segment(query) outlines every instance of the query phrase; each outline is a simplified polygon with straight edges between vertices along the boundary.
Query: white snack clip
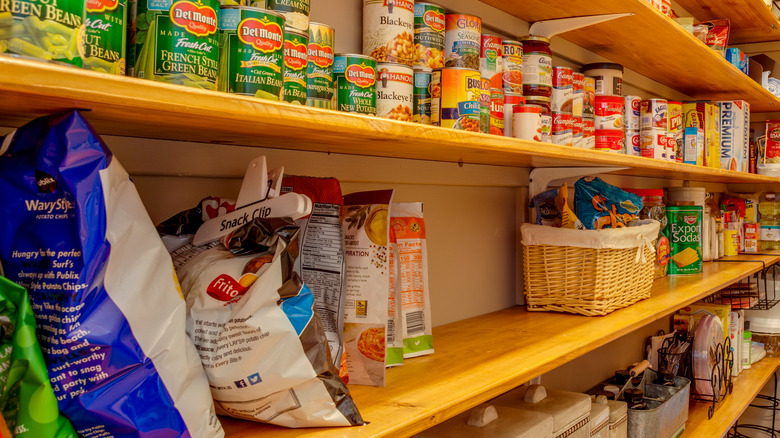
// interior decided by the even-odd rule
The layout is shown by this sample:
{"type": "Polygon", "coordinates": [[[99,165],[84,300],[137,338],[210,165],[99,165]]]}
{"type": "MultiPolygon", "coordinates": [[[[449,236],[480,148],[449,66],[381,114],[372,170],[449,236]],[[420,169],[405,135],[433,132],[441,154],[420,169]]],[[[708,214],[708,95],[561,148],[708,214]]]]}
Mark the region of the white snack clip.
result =
{"type": "Polygon", "coordinates": [[[268,191],[268,176],[266,160],[265,156],[261,156],[252,160],[248,165],[236,203],[236,208],[240,208],[257,202],[265,199],[268,191]]]}
{"type": "Polygon", "coordinates": [[[268,173],[267,180],[268,190],[266,198],[267,199],[278,197],[281,193],[281,190],[284,173],[284,166],[272,170],[268,173]]]}

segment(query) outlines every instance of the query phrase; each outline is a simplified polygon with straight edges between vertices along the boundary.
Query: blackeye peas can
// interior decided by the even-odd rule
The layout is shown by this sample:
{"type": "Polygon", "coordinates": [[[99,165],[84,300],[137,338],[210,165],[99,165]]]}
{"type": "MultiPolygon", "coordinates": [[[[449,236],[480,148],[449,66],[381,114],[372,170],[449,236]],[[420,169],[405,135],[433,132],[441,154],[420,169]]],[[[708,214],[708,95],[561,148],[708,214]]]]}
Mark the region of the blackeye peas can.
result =
{"type": "Polygon", "coordinates": [[[415,55],[415,65],[431,68],[444,68],[445,13],[445,9],[438,5],[432,3],[415,1],[414,6],[414,33],[415,55]]]}
{"type": "Polygon", "coordinates": [[[336,89],[335,93],[337,110],[347,112],[370,115],[376,115],[376,60],[368,56],[357,54],[337,54],[334,59],[334,77],[336,89]]]}
{"type": "Polygon", "coordinates": [[[449,67],[434,70],[432,74],[432,101],[431,112],[433,125],[474,132],[480,132],[480,116],[481,78],[479,70],[459,67],[449,67]]]}
{"type": "Polygon", "coordinates": [[[415,64],[414,29],[414,2],[410,0],[363,0],[363,53],[374,58],[379,62],[396,62],[411,66],[415,64]]]}
{"type": "Polygon", "coordinates": [[[220,6],[218,0],[201,0],[197,2],[188,0],[170,1],[140,0],[138,7],[138,26],[137,41],[142,41],[142,48],[138,52],[135,67],[137,77],[198,88],[214,90],[218,73],[219,51],[218,22],[220,6]],[[143,40],[141,40],[141,32],[142,22],[145,27],[143,40]]]}
{"type": "Polygon", "coordinates": [[[377,116],[395,120],[411,122],[413,114],[413,95],[414,87],[413,83],[414,73],[412,67],[403,64],[393,63],[377,63],[377,94],[376,98],[377,116]]]}
{"type": "Polygon", "coordinates": [[[127,6],[127,0],[109,0],[105,1],[95,0],[85,2],[86,6],[85,25],[85,42],[83,64],[85,69],[113,74],[124,75],[126,67],[126,26],[128,13],[127,6]]]}
{"type": "Polygon", "coordinates": [[[431,125],[431,81],[432,69],[426,67],[416,66],[414,69],[414,83],[413,106],[413,121],[419,123],[427,125],[431,125]]]}
{"type": "Polygon", "coordinates": [[[282,101],[298,104],[305,105],[307,101],[307,75],[308,53],[308,34],[288,27],[284,31],[284,59],[283,76],[282,101]]]}
{"type": "Polygon", "coordinates": [[[333,71],[334,53],[335,33],[332,27],[311,21],[309,31],[308,59],[307,72],[307,105],[317,107],[330,109],[334,93],[333,86],[333,71]]]}
{"type": "Polygon", "coordinates": [[[85,28],[84,21],[86,0],[64,0],[54,1],[32,0],[28,1],[14,0],[2,0],[0,4],[0,23],[3,37],[0,38],[0,52],[6,52],[29,57],[81,66],[85,47],[85,28]]]}
{"type": "Polygon", "coordinates": [[[265,3],[268,9],[282,14],[285,18],[287,26],[302,32],[308,32],[309,26],[310,0],[259,0],[263,3],[265,3]]]}
{"type": "Polygon", "coordinates": [[[217,90],[272,100],[279,100],[283,82],[283,67],[284,19],[281,15],[262,9],[237,6],[222,6],[220,13],[221,50],[217,90]]]}
{"type": "Polygon", "coordinates": [[[671,260],[668,273],[671,275],[698,274],[702,272],[702,248],[701,244],[702,206],[669,206],[666,208],[667,224],[666,233],[670,243],[671,251],[671,260]]]}

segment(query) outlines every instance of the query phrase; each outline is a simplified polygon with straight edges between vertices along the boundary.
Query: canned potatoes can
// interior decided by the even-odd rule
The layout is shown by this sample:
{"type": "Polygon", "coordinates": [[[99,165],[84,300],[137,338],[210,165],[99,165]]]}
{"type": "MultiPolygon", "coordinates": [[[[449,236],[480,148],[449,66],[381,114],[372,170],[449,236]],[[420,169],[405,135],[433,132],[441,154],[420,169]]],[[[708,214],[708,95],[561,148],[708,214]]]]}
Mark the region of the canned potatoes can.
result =
{"type": "Polygon", "coordinates": [[[305,105],[307,101],[307,75],[308,53],[308,34],[288,27],[284,31],[284,60],[283,77],[282,100],[286,102],[305,105]]]}
{"type": "Polygon", "coordinates": [[[127,6],[127,0],[118,0],[111,2],[96,2],[86,1],[85,30],[85,39],[83,65],[85,69],[113,74],[124,75],[126,67],[126,26],[128,13],[127,6]]]}
{"type": "Polygon", "coordinates": [[[333,97],[333,71],[334,53],[335,33],[332,27],[320,23],[310,22],[309,34],[307,76],[307,105],[324,108],[331,108],[331,101],[333,97]]]}
{"type": "Polygon", "coordinates": [[[432,125],[474,132],[480,132],[480,108],[481,80],[479,70],[455,67],[434,70],[432,76],[432,125]]]}
{"type": "Polygon", "coordinates": [[[450,67],[462,67],[475,70],[479,70],[479,62],[481,46],[481,41],[482,23],[481,18],[475,16],[463,14],[446,14],[445,19],[446,32],[445,35],[445,66],[450,67]]]}
{"type": "Polygon", "coordinates": [[[427,125],[431,125],[431,80],[432,70],[426,67],[416,66],[414,70],[413,115],[413,121],[419,123],[427,125]]]}
{"type": "Polygon", "coordinates": [[[445,15],[445,9],[438,5],[426,2],[415,2],[414,7],[414,33],[415,55],[415,65],[431,68],[444,68],[445,15]]]}
{"type": "Polygon", "coordinates": [[[702,270],[702,253],[701,240],[702,206],[667,206],[666,211],[668,225],[666,229],[671,248],[668,275],[699,274],[702,270]]]}
{"type": "Polygon", "coordinates": [[[281,15],[265,10],[255,8],[235,6],[225,6],[220,11],[221,50],[217,88],[220,91],[279,101],[283,82],[282,68],[283,64],[284,19],[281,15]]]}
{"type": "MultiPolygon", "coordinates": [[[[303,32],[308,32],[309,26],[310,0],[261,0],[261,2],[267,5],[267,9],[280,13],[285,17],[286,22],[286,26],[296,29],[303,32]]],[[[255,2],[252,6],[259,7],[263,6],[255,2]]]]}
{"type": "Polygon", "coordinates": [[[412,67],[403,64],[393,63],[377,63],[377,83],[376,87],[377,91],[376,103],[377,109],[377,116],[402,121],[412,122],[413,113],[412,109],[413,103],[413,92],[414,88],[413,83],[414,73],[412,67]]]}
{"type": "Polygon", "coordinates": [[[367,56],[356,54],[337,54],[334,59],[334,76],[336,88],[336,109],[340,111],[371,115],[376,115],[376,60],[367,56]]]}
{"type": "Polygon", "coordinates": [[[363,53],[374,58],[379,62],[394,62],[413,66],[416,60],[414,42],[414,2],[407,0],[363,0],[363,53]]]}

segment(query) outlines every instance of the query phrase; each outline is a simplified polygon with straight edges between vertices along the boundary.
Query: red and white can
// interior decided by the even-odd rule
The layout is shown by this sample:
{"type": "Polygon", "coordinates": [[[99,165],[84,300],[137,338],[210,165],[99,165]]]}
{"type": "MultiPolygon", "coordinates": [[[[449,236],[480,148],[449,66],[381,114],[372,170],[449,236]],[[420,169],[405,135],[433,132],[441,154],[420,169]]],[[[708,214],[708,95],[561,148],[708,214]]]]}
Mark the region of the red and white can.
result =
{"type": "Polygon", "coordinates": [[[622,97],[618,96],[607,96],[597,95],[595,98],[595,124],[596,130],[623,130],[623,115],[624,101],[622,97]]]}
{"type": "Polygon", "coordinates": [[[666,136],[666,161],[676,161],[676,153],[677,145],[675,135],[675,133],[667,131],[666,136]]]}
{"type": "Polygon", "coordinates": [[[624,119],[625,129],[639,131],[641,128],[640,121],[641,101],[641,97],[637,96],[624,96],[624,119]]]}
{"type": "Polygon", "coordinates": [[[573,115],[572,145],[575,147],[580,148],[582,147],[583,140],[584,122],[582,117],[580,116],[573,115]]]}
{"type": "Polygon", "coordinates": [[[581,147],[584,149],[595,149],[595,119],[592,117],[583,117],[583,142],[581,147]]]}
{"type": "Polygon", "coordinates": [[[552,126],[551,139],[553,144],[571,146],[573,138],[573,118],[570,112],[552,112],[552,126]]]}
{"type": "Polygon", "coordinates": [[[505,128],[504,114],[505,100],[504,91],[502,87],[494,87],[490,90],[489,113],[489,126],[488,133],[495,135],[503,136],[505,128]]]}
{"type": "Polygon", "coordinates": [[[641,156],[640,139],[640,130],[626,130],[626,154],[630,156],[641,156]]]}
{"type": "Polygon", "coordinates": [[[505,93],[504,98],[504,136],[509,137],[513,137],[513,108],[517,105],[525,104],[525,99],[522,95],[515,93],[505,93]]]}
{"type": "Polygon", "coordinates": [[[502,59],[503,51],[503,46],[501,37],[482,33],[481,37],[480,56],[480,74],[483,79],[490,79],[490,88],[499,88],[503,87],[502,82],[502,73],[503,63],[502,59]]]}
{"type": "Polygon", "coordinates": [[[666,147],[667,140],[666,133],[666,129],[652,128],[648,129],[642,130],[640,134],[640,149],[642,157],[653,158],[661,160],[666,160],[666,147]]]}
{"type": "Polygon", "coordinates": [[[571,68],[563,67],[553,67],[552,80],[551,110],[554,112],[572,112],[573,86],[573,72],[571,68]]]}
{"type": "Polygon", "coordinates": [[[605,130],[595,129],[595,149],[598,150],[614,153],[622,153],[624,146],[624,132],[621,130],[605,130]]]}
{"type": "Polygon", "coordinates": [[[502,70],[504,93],[515,93],[522,94],[523,62],[523,46],[519,41],[509,40],[503,40],[503,66],[502,70]]]}
{"type": "Polygon", "coordinates": [[[641,102],[640,111],[640,125],[642,130],[651,129],[659,129],[668,130],[668,104],[666,100],[662,99],[650,99],[641,102]]]}
{"type": "Polygon", "coordinates": [[[516,105],[513,109],[513,130],[512,128],[513,137],[516,138],[541,142],[542,122],[541,114],[542,108],[536,105],[516,105]]]}

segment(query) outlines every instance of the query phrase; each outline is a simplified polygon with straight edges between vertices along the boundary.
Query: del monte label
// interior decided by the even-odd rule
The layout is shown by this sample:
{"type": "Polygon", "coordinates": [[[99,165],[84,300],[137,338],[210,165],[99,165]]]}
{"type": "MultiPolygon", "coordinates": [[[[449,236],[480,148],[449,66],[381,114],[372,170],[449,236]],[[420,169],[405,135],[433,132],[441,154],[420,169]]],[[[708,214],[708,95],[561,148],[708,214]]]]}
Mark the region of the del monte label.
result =
{"type": "Polygon", "coordinates": [[[345,76],[346,80],[362,88],[366,88],[374,85],[376,81],[376,73],[374,68],[365,64],[355,65],[354,64],[348,66],[345,72],[345,76]]]}
{"type": "Polygon", "coordinates": [[[194,35],[200,37],[208,36],[216,33],[218,27],[217,14],[214,9],[201,3],[195,3],[183,0],[175,3],[171,6],[171,21],[176,25],[185,29],[194,35]]]}
{"type": "Polygon", "coordinates": [[[119,4],[119,0],[86,0],[86,6],[87,12],[92,13],[99,13],[116,9],[119,4]]]}
{"type": "Polygon", "coordinates": [[[319,44],[310,42],[308,49],[309,62],[314,64],[322,68],[326,68],[332,65],[334,57],[333,51],[332,47],[322,46],[319,44]]]}
{"type": "Polygon", "coordinates": [[[266,53],[278,51],[282,46],[284,38],[281,26],[276,22],[269,21],[268,19],[246,18],[239,23],[237,32],[239,40],[245,44],[250,45],[259,51],[266,53]]]}

